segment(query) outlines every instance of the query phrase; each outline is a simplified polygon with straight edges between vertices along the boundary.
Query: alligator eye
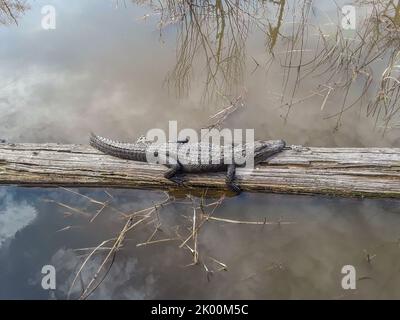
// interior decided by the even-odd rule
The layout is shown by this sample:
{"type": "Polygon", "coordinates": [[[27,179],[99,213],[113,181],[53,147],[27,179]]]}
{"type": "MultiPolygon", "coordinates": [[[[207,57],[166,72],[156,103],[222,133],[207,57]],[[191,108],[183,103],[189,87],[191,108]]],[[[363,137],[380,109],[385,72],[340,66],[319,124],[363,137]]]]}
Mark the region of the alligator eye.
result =
{"type": "Polygon", "coordinates": [[[158,157],[158,151],[155,151],[154,154],[155,157],[158,157]]]}

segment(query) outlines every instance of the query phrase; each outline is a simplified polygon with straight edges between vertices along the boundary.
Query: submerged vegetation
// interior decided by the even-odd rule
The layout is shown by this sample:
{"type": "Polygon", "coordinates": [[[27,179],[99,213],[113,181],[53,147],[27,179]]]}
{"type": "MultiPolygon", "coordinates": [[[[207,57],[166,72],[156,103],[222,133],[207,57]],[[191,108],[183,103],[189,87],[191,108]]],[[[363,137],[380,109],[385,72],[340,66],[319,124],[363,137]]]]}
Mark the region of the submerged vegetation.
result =
{"type": "MultiPolygon", "coordinates": [[[[115,204],[113,195],[106,191],[105,192],[109,200],[101,201],[70,189],[64,189],[74,195],[81,197],[89,203],[98,207],[94,212],[88,212],[81,208],[77,208],[70,205],[52,200],[48,200],[67,210],[67,216],[78,215],[87,218],[91,224],[106,210],[117,215],[123,221],[120,232],[114,237],[103,241],[94,247],[74,249],[81,254],[81,263],[78,265],[67,296],[86,300],[101,284],[106,277],[114,263],[117,255],[126,246],[126,242],[133,239],[136,230],[148,231],[148,238],[136,243],[136,247],[148,247],[168,243],[176,243],[176,249],[187,251],[191,258],[185,267],[200,266],[205,273],[209,282],[213,274],[228,270],[229,266],[218,259],[202,252],[202,246],[199,240],[201,232],[208,223],[220,223],[262,228],[269,226],[282,227],[294,223],[289,221],[270,221],[265,217],[259,221],[249,221],[216,217],[217,210],[225,200],[225,195],[212,194],[208,195],[206,191],[198,197],[176,194],[175,196],[165,193],[165,198],[159,202],[145,208],[131,212],[125,212],[120,209],[121,204],[115,204]],[[163,209],[172,205],[180,207],[178,223],[173,226],[165,222],[160,214],[163,209]],[[94,273],[87,279],[82,276],[91,263],[101,254],[100,264],[95,268],[94,273]],[[207,200],[207,197],[213,197],[215,200],[207,200]]],[[[69,230],[74,226],[68,226],[58,231],[60,232],[69,230]]]]}

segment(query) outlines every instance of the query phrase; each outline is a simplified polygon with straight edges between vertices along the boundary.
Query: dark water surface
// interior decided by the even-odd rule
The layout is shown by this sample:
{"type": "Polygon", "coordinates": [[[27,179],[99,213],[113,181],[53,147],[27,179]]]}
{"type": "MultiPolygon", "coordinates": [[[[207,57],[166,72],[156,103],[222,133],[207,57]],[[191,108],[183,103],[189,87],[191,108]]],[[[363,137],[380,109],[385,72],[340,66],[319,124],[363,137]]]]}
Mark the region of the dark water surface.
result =
{"type": "MultiPolygon", "coordinates": [[[[195,46],[200,53],[191,62],[193,69],[187,74],[173,74],[180,62],[182,34],[179,24],[165,25],[161,33],[158,27],[161,14],[145,2],[141,5],[127,1],[85,0],[81,1],[31,1],[24,15],[18,18],[18,24],[0,25],[0,137],[15,142],[43,142],[86,143],[90,130],[113,138],[132,139],[152,128],[167,128],[169,120],[177,120],[180,127],[200,128],[212,114],[228,103],[216,94],[209,99],[204,96],[207,79],[207,66],[199,44],[195,46]],[[41,7],[50,3],[57,11],[57,28],[46,31],[41,28],[41,7]]],[[[199,298],[203,299],[258,298],[400,298],[400,210],[398,201],[259,194],[242,194],[238,197],[225,199],[213,215],[218,218],[245,221],[269,221],[282,223],[273,225],[238,224],[215,220],[206,221],[198,235],[198,250],[201,259],[213,275],[201,264],[192,266],[193,257],[188,248],[179,248],[180,243],[175,240],[138,247],[149,238],[157,224],[152,220],[129,233],[106,278],[90,298],[150,299],[155,298],[199,298]],[[353,265],[357,271],[357,290],[344,291],[341,286],[343,265],[353,265]],[[227,270],[218,271],[221,266],[223,262],[227,270]]],[[[87,252],[78,249],[94,247],[118,234],[125,222],[121,215],[151,206],[165,198],[164,192],[142,190],[76,189],[79,193],[101,201],[109,201],[119,212],[106,207],[93,222],[89,222],[100,206],[65,189],[44,189],[1,186],[0,191],[0,298],[66,298],[72,281],[87,252]],[[57,289],[49,292],[41,288],[42,266],[55,265],[57,272],[57,289]]],[[[399,129],[389,130],[384,137],[375,124],[375,120],[357,107],[348,111],[337,128],[337,118],[324,119],[340,110],[339,96],[332,96],[321,111],[321,96],[316,96],[293,105],[286,122],[283,118],[286,113],[279,95],[282,91],[282,70],[278,61],[269,65],[265,36],[255,28],[245,42],[245,50],[236,52],[235,57],[243,55],[243,61],[236,62],[236,77],[221,86],[233,95],[246,89],[246,108],[228,119],[226,126],[233,128],[255,128],[257,138],[284,138],[288,143],[315,146],[399,146],[399,129]]],[[[159,211],[160,231],[157,239],[175,238],[177,230],[186,235],[193,210],[187,199],[182,198],[159,211]]],[[[88,263],[72,292],[71,299],[79,296],[81,282],[88,283],[101,263],[102,254],[96,254],[88,263]]],[[[335,5],[314,4],[315,20],[324,28],[326,15],[336,11],[335,5]]],[[[319,77],[303,80],[294,100],[308,97],[319,77]]],[[[285,42],[277,42],[276,53],[286,47],[285,42]]],[[[284,24],[281,32],[290,28],[290,24],[284,24]]]]}

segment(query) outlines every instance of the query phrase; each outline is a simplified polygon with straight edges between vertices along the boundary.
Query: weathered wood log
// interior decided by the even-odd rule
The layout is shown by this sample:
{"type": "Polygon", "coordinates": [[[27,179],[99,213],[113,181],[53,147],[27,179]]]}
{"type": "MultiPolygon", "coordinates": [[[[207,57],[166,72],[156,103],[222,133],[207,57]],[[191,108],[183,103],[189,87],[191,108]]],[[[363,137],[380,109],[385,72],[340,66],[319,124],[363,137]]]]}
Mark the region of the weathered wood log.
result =
{"type": "MultiPolygon", "coordinates": [[[[343,196],[380,197],[400,198],[400,148],[309,148],[292,146],[258,166],[253,170],[237,169],[237,183],[246,191],[306,194],[323,194],[343,196]]],[[[155,188],[166,189],[171,188],[176,185],[163,177],[166,167],[119,159],[103,154],[89,146],[79,145],[44,144],[4,144],[0,145],[0,184],[5,184],[46,187],[51,186],[76,186],[134,188],[155,188]]],[[[184,176],[185,184],[188,188],[202,188],[225,189],[224,173],[212,173],[208,174],[190,174],[184,176]]]]}

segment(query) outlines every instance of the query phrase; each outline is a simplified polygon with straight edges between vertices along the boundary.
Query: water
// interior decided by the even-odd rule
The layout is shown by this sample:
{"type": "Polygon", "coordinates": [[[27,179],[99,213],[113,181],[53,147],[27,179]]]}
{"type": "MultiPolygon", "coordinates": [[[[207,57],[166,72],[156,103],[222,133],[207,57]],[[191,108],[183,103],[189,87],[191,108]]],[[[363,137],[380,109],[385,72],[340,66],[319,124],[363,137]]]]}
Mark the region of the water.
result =
{"type": "MultiPolygon", "coordinates": [[[[161,15],[146,4],[86,0],[68,3],[61,1],[32,1],[18,23],[0,26],[0,137],[15,142],[43,142],[86,143],[89,131],[120,139],[132,139],[152,128],[167,128],[169,120],[177,120],[180,127],[201,128],[212,114],[228,103],[217,94],[221,90],[231,98],[246,91],[246,107],[229,118],[225,125],[232,128],[255,128],[257,137],[284,138],[288,143],[315,146],[399,146],[398,130],[395,126],[383,135],[373,117],[368,117],[363,104],[346,111],[339,124],[337,118],[324,119],[340,110],[342,93],[333,94],[321,111],[324,95],[308,97],[323,77],[306,78],[298,85],[293,101],[305,100],[293,104],[286,120],[286,103],[293,89],[293,82],[289,83],[282,103],[284,72],[278,61],[285,61],[279,54],[287,47],[286,41],[277,41],[274,50],[278,59],[271,64],[264,34],[254,27],[234,56],[243,59],[238,61],[229,54],[229,34],[227,30],[222,55],[230,57],[235,71],[222,70],[231,76],[207,86],[207,64],[199,41],[191,73],[173,73],[182,63],[179,55],[183,33],[178,22],[165,26],[161,33],[157,26],[161,15]],[[48,4],[54,5],[57,13],[57,29],[45,31],[41,27],[41,7],[48,4]]],[[[399,227],[400,219],[398,201],[259,194],[243,194],[237,197],[225,199],[213,215],[218,218],[245,221],[281,221],[280,225],[250,225],[211,220],[203,225],[198,236],[198,249],[201,260],[213,274],[207,273],[203,264],[191,265],[193,257],[188,248],[179,248],[180,242],[172,241],[136,247],[151,236],[158,220],[142,224],[129,233],[106,278],[90,298],[152,299],[157,298],[400,298],[398,274],[400,266],[399,227]],[[344,291],[341,287],[341,267],[349,264],[355,266],[357,273],[357,290],[344,291]],[[227,271],[217,271],[221,266],[213,258],[227,266],[227,271]]],[[[119,213],[107,207],[90,223],[99,206],[65,189],[34,189],[3,186],[0,190],[0,298],[65,298],[85,252],[75,249],[92,248],[119,233],[125,222],[119,213]],[[49,263],[57,269],[57,288],[48,292],[41,287],[41,268],[49,263]],[[83,210],[87,215],[65,208],[64,204],[83,210]]],[[[124,213],[149,207],[165,198],[164,192],[155,191],[78,189],[80,193],[109,203],[124,213]]],[[[161,229],[153,239],[175,238],[177,230],[187,237],[193,210],[190,203],[173,203],[160,210],[161,229]]],[[[81,280],[87,284],[101,263],[101,253],[87,264],[81,280]]],[[[323,27],[325,16],[318,11],[335,12],[335,6],[314,4],[315,18],[323,27]]],[[[70,298],[78,298],[81,288],[79,278],[70,298]]],[[[291,30],[287,19],[280,32],[291,30]]],[[[184,196],[177,202],[189,202],[184,196]]]]}

